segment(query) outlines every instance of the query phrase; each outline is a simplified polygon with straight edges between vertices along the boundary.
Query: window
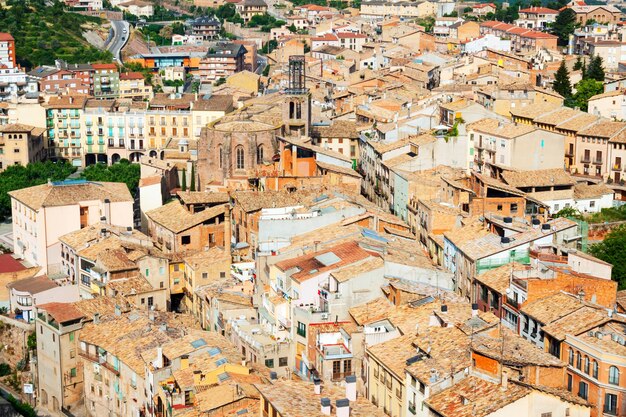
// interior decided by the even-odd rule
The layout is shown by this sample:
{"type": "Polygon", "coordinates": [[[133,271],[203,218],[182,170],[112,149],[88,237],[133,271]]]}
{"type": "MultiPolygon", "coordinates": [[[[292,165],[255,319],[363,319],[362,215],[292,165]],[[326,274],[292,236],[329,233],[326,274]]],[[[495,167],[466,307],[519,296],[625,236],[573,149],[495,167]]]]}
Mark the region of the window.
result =
{"type": "Polygon", "coordinates": [[[590,372],[590,361],[588,357],[586,356],[585,355],[584,362],[584,372],[587,374],[591,373],[590,372]]]}
{"type": "Polygon", "coordinates": [[[165,267],[160,267],[159,270],[159,274],[161,275],[165,274],[165,267]]]}
{"type": "Polygon", "coordinates": [[[279,359],[279,366],[282,367],[288,366],[288,358],[286,357],[282,357],[280,358],[279,359]]]}
{"type": "Polygon", "coordinates": [[[71,349],[70,352],[70,358],[75,358],[76,354],[76,353],[75,349],[71,349]]]}
{"type": "Polygon", "coordinates": [[[76,368],[71,368],[70,372],[70,376],[72,377],[76,377],[77,376],[77,372],[76,368]]]}
{"type": "Polygon", "coordinates": [[[578,396],[586,400],[588,396],[588,386],[586,382],[580,381],[579,383],[579,387],[578,396]]]}
{"type": "Polygon", "coordinates": [[[236,169],[244,169],[245,167],[244,149],[241,146],[236,148],[236,169]]]}
{"type": "Polygon", "coordinates": [[[191,243],[191,239],[190,235],[183,235],[185,236],[181,236],[181,244],[183,245],[187,245],[191,243]]]}
{"type": "Polygon", "coordinates": [[[274,359],[266,359],[265,362],[265,366],[269,368],[274,368],[274,359]]]}
{"type": "Polygon", "coordinates": [[[149,277],[149,270],[147,267],[145,270],[145,277],[149,277]]]}
{"type": "Polygon", "coordinates": [[[202,275],[202,279],[206,279],[208,278],[208,274],[207,272],[203,272],[202,275]]]}
{"type": "Polygon", "coordinates": [[[608,380],[609,384],[615,385],[619,385],[619,371],[617,367],[613,366],[612,365],[609,369],[609,378],[608,380]]]}
{"type": "Polygon", "coordinates": [[[571,392],[573,388],[573,376],[571,374],[567,374],[567,390],[571,392]]]}
{"type": "Polygon", "coordinates": [[[592,376],[597,379],[598,377],[598,363],[595,359],[593,362],[592,372],[592,376]]]}
{"type": "Polygon", "coordinates": [[[512,213],[517,213],[518,209],[518,204],[516,203],[512,203],[510,207],[511,214],[512,213]]]}
{"type": "Polygon", "coordinates": [[[590,201],[589,205],[591,208],[595,207],[595,201],[591,200],[593,201],[590,201]]]}
{"type": "Polygon", "coordinates": [[[573,366],[574,364],[574,354],[573,349],[569,348],[569,354],[568,352],[569,358],[569,365],[573,366]]]}
{"type": "Polygon", "coordinates": [[[298,322],[297,330],[297,334],[303,337],[306,337],[306,324],[302,323],[303,322],[298,322]]]}
{"type": "Polygon", "coordinates": [[[541,413],[541,417],[552,417],[552,412],[547,412],[545,413],[541,413]]]}
{"type": "Polygon", "coordinates": [[[223,151],[221,146],[219,146],[219,160],[218,165],[221,170],[223,167],[223,162],[222,164],[223,158],[223,151]]]}
{"type": "Polygon", "coordinates": [[[164,288],[164,283],[162,280],[160,283],[160,288],[164,288]]]}
{"type": "Polygon", "coordinates": [[[617,415],[617,395],[613,394],[608,394],[608,392],[605,396],[604,409],[604,413],[612,415],[617,415]]]}
{"type": "Polygon", "coordinates": [[[220,273],[220,278],[224,278],[226,277],[226,273],[223,271],[221,272],[220,273]]]}
{"type": "Polygon", "coordinates": [[[264,150],[262,145],[259,145],[257,148],[257,164],[263,164],[264,158],[264,150]]]}
{"type": "Polygon", "coordinates": [[[582,366],[582,357],[580,353],[581,352],[577,352],[576,357],[576,368],[580,370],[581,370],[582,366]]]}
{"type": "Polygon", "coordinates": [[[352,361],[349,359],[345,360],[344,361],[344,372],[347,376],[348,375],[352,373],[352,369],[351,367],[352,361]]]}
{"type": "Polygon", "coordinates": [[[497,207],[497,211],[502,211],[503,207],[502,204],[498,204],[497,207]]]}
{"type": "Polygon", "coordinates": [[[154,301],[153,298],[154,297],[148,297],[147,302],[148,306],[153,306],[154,303],[152,302],[154,301]]]}

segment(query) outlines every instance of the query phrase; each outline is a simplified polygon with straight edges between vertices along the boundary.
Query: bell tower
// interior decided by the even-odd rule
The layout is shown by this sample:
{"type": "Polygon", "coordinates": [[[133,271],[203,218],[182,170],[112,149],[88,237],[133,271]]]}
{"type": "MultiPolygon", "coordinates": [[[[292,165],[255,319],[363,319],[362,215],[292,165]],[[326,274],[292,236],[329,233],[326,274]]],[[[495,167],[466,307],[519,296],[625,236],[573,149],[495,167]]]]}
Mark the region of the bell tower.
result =
{"type": "Polygon", "coordinates": [[[289,57],[289,83],[288,87],[285,91],[285,97],[283,107],[283,119],[285,122],[285,134],[292,136],[308,136],[311,116],[310,103],[310,94],[305,82],[305,66],[306,64],[304,55],[293,55],[289,57]]]}

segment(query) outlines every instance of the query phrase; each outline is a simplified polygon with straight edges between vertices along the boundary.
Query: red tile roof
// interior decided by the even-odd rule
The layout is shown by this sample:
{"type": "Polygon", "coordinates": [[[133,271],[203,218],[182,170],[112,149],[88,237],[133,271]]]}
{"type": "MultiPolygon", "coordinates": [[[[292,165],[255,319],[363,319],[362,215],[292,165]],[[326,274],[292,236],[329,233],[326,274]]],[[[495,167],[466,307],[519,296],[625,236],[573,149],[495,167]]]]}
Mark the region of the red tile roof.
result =
{"type": "Polygon", "coordinates": [[[519,9],[519,13],[538,14],[558,14],[558,12],[559,11],[544,7],[530,7],[532,8],[528,8],[520,10],[519,9]]]}
{"type": "Polygon", "coordinates": [[[92,64],[92,68],[95,70],[113,69],[117,69],[117,66],[114,64],[92,64]]]}
{"type": "Polygon", "coordinates": [[[128,72],[126,73],[121,73],[119,77],[121,81],[122,80],[140,80],[144,78],[142,74],[138,72],[128,72]]]}
{"type": "Polygon", "coordinates": [[[0,32],[0,41],[14,41],[14,39],[11,34],[3,32],[0,32]]]}
{"type": "Polygon", "coordinates": [[[299,271],[291,275],[291,278],[298,282],[302,282],[321,273],[331,271],[362,260],[371,257],[379,256],[378,254],[366,251],[355,241],[351,241],[314,253],[306,254],[299,257],[278,262],[276,266],[283,271],[298,267],[299,271]],[[331,253],[334,254],[339,260],[334,263],[326,265],[319,260],[319,256],[331,253]]]}
{"type": "Polygon", "coordinates": [[[367,36],[363,34],[358,33],[346,32],[342,32],[337,34],[337,36],[341,39],[360,38],[367,38],[367,36]]]}
{"type": "Polygon", "coordinates": [[[71,303],[50,302],[39,306],[38,305],[38,309],[44,310],[52,316],[57,323],[63,323],[68,321],[77,320],[86,316],[71,303]]]}
{"type": "Polygon", "coordinates": [[[321,36],[311,38],[311,41],[337,41],[338,39],[336,35],[329,33],[328,33],[321,36]]]}
{"type": "Polygon", "coordinates": [[[15,260],[10,254],[2,254],[0,257],[0,273],[9,273],[21,271],[27,269],[26,267],[22,265],[19,261],[15,260]]]}
{"type": "Polygon", "coordinates": [[[481,9],[487,7],[489,7],[496,8],[495,4],[491,3],[486,3],[482,4],[479,4],[472,6],[472,9],[481,9]]]}

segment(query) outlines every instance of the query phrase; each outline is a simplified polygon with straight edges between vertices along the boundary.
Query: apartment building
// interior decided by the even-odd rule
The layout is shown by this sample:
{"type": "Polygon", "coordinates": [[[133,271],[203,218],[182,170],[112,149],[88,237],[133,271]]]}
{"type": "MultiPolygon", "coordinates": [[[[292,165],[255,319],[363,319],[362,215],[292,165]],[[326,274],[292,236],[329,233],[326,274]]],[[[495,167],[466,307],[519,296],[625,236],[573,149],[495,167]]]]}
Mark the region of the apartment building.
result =
{"type": "Polygon", "coordinates": [[[221,23],[215,17],[205,16],[201,16],[192,21],[191,25],[192,29],[192,33],[194,36],[198,36],[205,40],[208,40],[218,38],[221,30],[221,23]]]}
{"type": "Polygon", "coordinates": [[[234,4],[237,12],[243,19],[246,24],[253,16],[258,15],[262,15],[267,13],[268,7],[264,0],[240,0],[234,4]]]}
{"type": "Polygon", "coordinates": [[[543,131],[536,127],[520,124],[504,122],[492,119],[482,119],[467,126],[471,142],[473,138],[474,156],[474,169],[483,174],[498,179],[503,170],[531,170],[561,168],[563,165],[565,145],[563,136],[557,133],[543,131]]]}
{"type": "Polygon", "coordinates": [[[200,60],[199,69],[199,73],[201,80],[213,82],[221,78],[225,78],[236,73],[244,70],[245,55],[247,51],[243,45],[232,43],[219,43],[209,49],[206,55],[200,60]]]}
{"type": "Polygon", "coordinates": [[[602,24],[615,24],[619,22],[621,18],[621,10],[613,5],[581,5],[576,4],[568,6],[576,13],[576,22],[581,25],[585,25],[590,19],[602,24]]]}
{"type": "Polygon", "coordinates": [[[554,35],[536,30],[526,28],[497,21],[487,21],[480,24],[480,35],[491,34],[504,38],[510,38],[511,42],[511,52],[537,52],[542,49],[556,50],[558,38],[554,35]]]}
{"type": "Polygon", "coordinates": [[[92,64],[91,66],[93,70],[93,93],[96,98],[114,98],[119,96],[119,73],[115,64],[92,64]]]}
{"type": "Polygon", "coordinates": [[[53,280],[44,275],[27,278],[14,281],[7,284],[10,296],[10,306],[9,311],[15,314],[17,318],[29,323],[34,322],[36,315],[35,311],[38,305],[43,304],[57,300],[63,300],[63,302],[69,302],[78,301],[79,297],[78,291],[78,287],[71,282],[63,279],[53,280]]]}
{"type": "Polygon", "coordinates": [[[231,265],[231,256],[230,251],[218,247],[214,247],[207,250],[202,250],[184,258],[185,265],[184,270],[185,286],[183,292],[184,296],[182,300],[179,308],[183,311],[189,312],[200,319],[202,317],[201,310],[201,298],[197,295],[197,290],[202,287],[221,279],[225,279],[229,273],[231,265]]]}
{"type": "Polygon", "coordinates": [[[6,65],[8,68],[12,68],[17,65],[16,58],[15,45],[15,41],[10,33],[0,32],[0,64],[6,65]]]}
{"type": "Polygon", "coordinates": [[[84,162],[85,154],[81,137],[81,120],[88,97],[89,96],[62,96],[60,97],[51,97],[46,107],[46,126],[48,130],[48,156],[53,159],[60,158],[67,159],[75,166],[83,166],[84,162]]]}
{"type": "Polygon", "coordinates": [[[515,22],[516,25],[524,28],[539,30],[544,30],[550,27],[554,22],[559,12],[555,10],[544,7],[533,6],[533,7],[522,9],[519,10],[519,18],[515,22]]]}
{"type": "Polygon", "coordinates": [[[38,67],[29,73],[29,76],[38,78],[40,90],[43,94],[56,95],[60,94],[75,95],[89,95],[91,91],[91,83],[85,83],[83,79],[76,76],[74,72],[66,70],[54,68],[55,69],[47,69],[43,67],[38,67]]]}
{"type": "Polygon", "coordinates": [[[61,409],[75,412],[80,409],[83,397],[83,372],[79,355],[80,349],[79,335],[84,324],[105,315],[113,314],[115,307],[115,302],[108,298],[104,297],[92,300],[87,300],[71,303],[51,302],[37,306],[35,329],[37,336],[37,400],[39,405],[54,413],[61,413],[61,409]]]}
{"type": "Polygon", "coordinates": [[[152,85],[146,85],[143,75],[137,72],[130,72],[128,73],[123,73],[119,74],[119,99],[128,99],[140,101],[147,100],[151,100],[153,96],[152,85]]]}
{"type": "Polygon", "coordinates": [[[91,182],[83,180],[68,180],[59,182],[53,182],[10,192],[13,224],[13,231],[15,242],[14,253],[34,265],[40,265],[43,273],[58,271],[61,265],[61,244],[59,238],[67,233],[84,228],[90,225],[100,222],[103,216],[109,224],[124,227],[133,227],[133,199],[124,183],[91,182]],[[64,219],[63,223],[57,220],[64,219]]]}
{"type": "Polygon", "coordinates": [[[20,165],[25,166],[30,163],[41,161],[47,158],[45,148],[45,129],[19,124],[7,124],[0,126],[0,172],[13,165],[20,165]]]}
{"type": "Polygon", "coordinates": [[[414,2],[416,3],[408,2],[372,1],[365,1],[361,6],[360,15],[365,18],[382,20],[387,16],[392,16],[408,18],[424,17],[436,15],[436,4],[430,1],[414,2]]]}

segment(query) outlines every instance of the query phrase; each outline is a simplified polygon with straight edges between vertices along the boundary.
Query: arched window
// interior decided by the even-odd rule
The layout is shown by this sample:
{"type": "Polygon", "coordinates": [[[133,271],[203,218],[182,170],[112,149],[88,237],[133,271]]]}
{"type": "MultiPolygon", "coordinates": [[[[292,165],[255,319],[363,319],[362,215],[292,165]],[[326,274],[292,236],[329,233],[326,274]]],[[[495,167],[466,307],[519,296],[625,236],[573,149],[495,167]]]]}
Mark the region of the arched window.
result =
{"type": "Polygon", "coordinates": [[[590,362],[589,357],[585,356],[584,361],[584,372],[587,374],[589,374],[590,370],[590,362]]]}
{"type": "Polygon", "coordinates": [[[598,369],[599,371],[598,363],[595,359],[593,362],[592,375],[594,378],[598,378],[598,369]]]}
{"type": "Polygon", "coordinates": [[[574,352],[572,348],[569,348],[569,365],[573,366],[574,364],[574,352]]]}
{"type": "Polygon", "coordinates": [[[609,381],[608,379],[609,384],[615,385],[619,385],[619,370],[616,366],[611,366],[609,369],[609,381]]]}
{"type": "Polygon", "coordinates": [[[259,145],[257,148],[257,164],[263,164],[264,158],[264,152],[263,145],[259,145]]]}
{"type": "Polygon", "coordinates": [[[236,169],[244,169],[245,165],[244,152],[243,146],[242,148],[241,146],[236,148],[236,169]]]}
{"type": "Polygon", "coordinates": [[[577,369],[581,370],[582,368],[582,357],[580,353],[581,352],[577,352],[576,357],[576,365],[577,369]]]}
{"type": "Polygon", "coordinates": [[[223,167],[223,151],[222,146],[219,146],[218,149],[218,156],[219,158],[218,165],[221,170],[223,167]]]}

